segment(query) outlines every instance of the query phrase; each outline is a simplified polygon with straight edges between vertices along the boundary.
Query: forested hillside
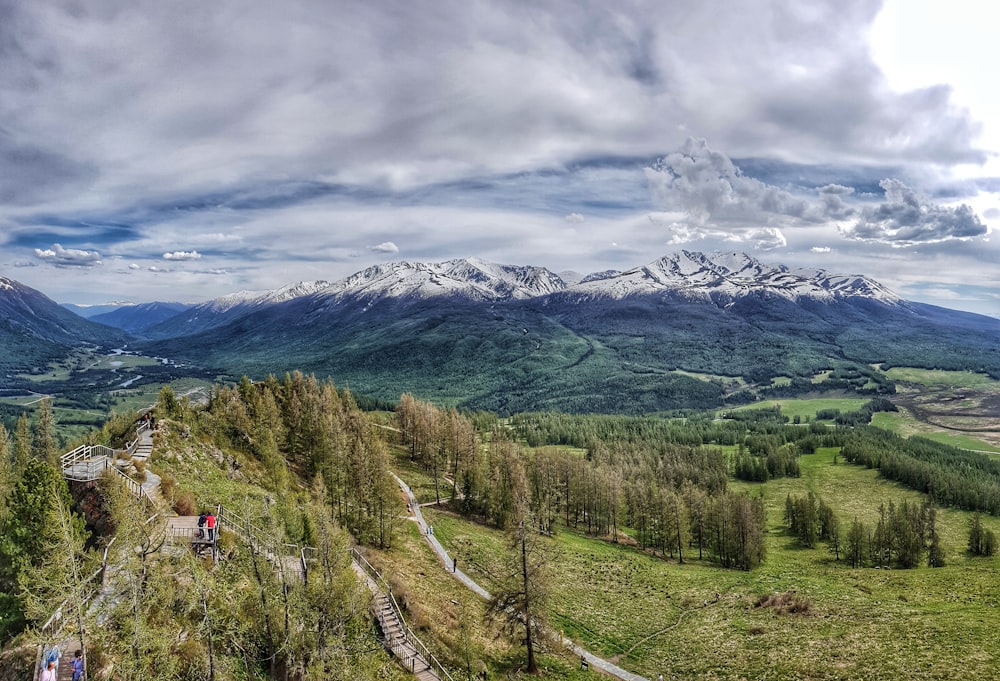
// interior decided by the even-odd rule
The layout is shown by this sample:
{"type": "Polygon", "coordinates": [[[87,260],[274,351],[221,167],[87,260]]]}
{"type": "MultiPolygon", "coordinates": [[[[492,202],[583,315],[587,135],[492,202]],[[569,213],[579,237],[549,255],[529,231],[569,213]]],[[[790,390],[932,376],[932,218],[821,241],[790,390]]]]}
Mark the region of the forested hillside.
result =
{"type": "MultiPolygon", "coordinates": [[[[18,419],[13,434],[0,426],[0,631],[10,668],[29,666],[37,645],[50,640],[36,631],[61,604],[66,628],[86,651],[90,678],[402,678],[400,668],[382,650],[367,610],[369,597],[351,569],[347,546],[360,544],[385,570],[406,569],[419,538],[392,473],[408,475],[467,568],[489,581],[494,600],[439,622],[420,613],[425,595],[416,583],[391,580],[404,608],[447,667],[500,679],[520,669],[566,669],[544,640],[554,627],[584,626],[566,612],[568,594],[589,604],[594,595],[560,583],[553,564],[570,573],[578,569],[564,543],[616,547],[624,564],[649,559],[701,584],[756,582],[755,574],[781,573],[783,562],[812,554],[790,554],[786,542],[828,557],[827,571],[891,566],[920,572],[956,561],[956,516],[939,508],[950,506],[993,514],[1000,473],[991,459],[916,438],[903,439],[865,425],[878,412],[896,408],[878,397],[854,413],[819,409],[812,417],[789,419],[777,408],[746,409],[673,419],[541,412],[502,418],[488,412],[461,412],[403,394],[393,411],[362,411],[350,392],[299,372],[213,388],[203,405],[180,399],[166,386],[152,411],[156,424],[154,457],[128,467],[139,479],[151,473],[161,478],[159,506],[147,506],[113,477],[69,487],[58,467],[57,425],[47,403],[18,419]],[[219,541],[219,560],[172,548],[165,517],[217,508],[244,519],[251,541],[229,526],[219,541]],[[816,474],[820,460],[851,477],[865,464],[922,492],[922,497],[852,497],[849,490],[822,485],[776,497],[772,490],[801,490],[796,478],[816,474]],[[308,580],[290,582],[278,554],[288,548],[309,558],[308,580]],[[498,652],[486,640],[506,630],[514,652],[498,652]],[[83,605],[103,564],[106,588],[83,605]],[[505,537],[478,547],[473,536],[505,537]]],[[[971,556],[991,556],[998,547],[992,518],[976,515],[958,539],[971,556]]],[[[138,414],[121,412],[86,440],[117,446],[129,438],[138,414]]],[[[797,608],[823,607],[819,591],[812,606],[806,594],[789,601],[797,608]]],[[[679,608],[692,597],[674,585],[678,601],[679,608]]],[[[604,651],[601,639],[581,632],[586,641],[604,651]]]]}

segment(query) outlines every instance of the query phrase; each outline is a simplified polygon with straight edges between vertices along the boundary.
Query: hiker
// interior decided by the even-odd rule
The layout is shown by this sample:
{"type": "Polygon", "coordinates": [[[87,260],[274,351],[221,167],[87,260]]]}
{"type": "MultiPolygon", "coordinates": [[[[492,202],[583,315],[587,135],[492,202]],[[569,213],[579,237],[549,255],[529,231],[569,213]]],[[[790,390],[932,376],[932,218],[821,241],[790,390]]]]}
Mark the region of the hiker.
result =
{"type": "Polygon", "coordinates": [[[204,538],[205,534],[203,529],[206,523],[207,517],[206,512],[202,511],[198,519],[198,538],[204,538]]]}
{"type": "Polygon", "coordinates": [[[457,557],[453,558],[453,573],[456,573],[457,571],[457,557]]]}
{"type": "Polygon", "coordinates": [[[216,523],[214,514],[210,509],[206,517],[206,522],[209,542],[214,539],[214,532],[216,523]]]}
{"type": "Polygon", "coordinates": [[[56,664],[52,661],[46,662],[46,664],[39,677],[39,681],[57,681],[56,664]]]}
{"type": "Polygon", "coordinates": [[[77,649],[71,662],[72,670],[72,681],[81,681],[84,667],[83,664],[82,651],[81,649],[77,649]]]}
{"type": "MultiPolygon", "coordinates": [[[[52,664],[55,671],[57,672],[61,655],[58,645],[53,645],[46,655],[45,660],[47,664],[52,664]]],[[[56,679],[54,675],[52,679],[56,679]]]]}

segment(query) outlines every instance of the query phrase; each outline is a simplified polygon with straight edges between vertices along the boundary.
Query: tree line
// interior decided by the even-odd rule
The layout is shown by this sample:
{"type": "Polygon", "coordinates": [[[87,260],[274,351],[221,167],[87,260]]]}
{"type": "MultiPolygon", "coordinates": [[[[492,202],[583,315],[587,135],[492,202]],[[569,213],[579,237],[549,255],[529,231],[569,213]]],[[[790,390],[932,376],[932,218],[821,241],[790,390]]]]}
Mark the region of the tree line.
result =
{"type": "Polygon", "coordinates": [[[913,489],[927,494],[935,504],[1000,515],[1000,462],[984,455],[935,442],[925,438],[913,436],[906,439],[887,431],[872,427],[858,427],[845,432],[841,454],[847,461],[878,470],[883,477],[900,482],[913,489]]]}
{"type": "Polygon", "coordinates": [[[404,393],[396,410],[401,442],[409,449],[411,458],[432,476],[436,491],[447,478],[454,507],[467,516],[479,518],[505,530],[514,522],[518,481],[524,480],[531,515],[541,533],[553,533],[559,520],[566,526],[618,542],[622,527],[633,528],[639,546],[682,561],[693,551],[726,567],[749,569],[764,558],[764,518],[762,502],[726,490],[729,468],[727,458],[719,448],[703,447],[696,429],[678,441],[660,437],[662,425],[651,419],[595,416],[589,425],[584,418],[537,414],[513,418],[485,433],[474,428],[469,418],[453,409],[442,409],[404,393]],[[556,424],[564,442],[570,434],[560,423],[583,422],[589,445],[586,455],[555,446],[540,446],[527,451],[514,438],[529,429],[538,442],[547,424],[556,424]]]}

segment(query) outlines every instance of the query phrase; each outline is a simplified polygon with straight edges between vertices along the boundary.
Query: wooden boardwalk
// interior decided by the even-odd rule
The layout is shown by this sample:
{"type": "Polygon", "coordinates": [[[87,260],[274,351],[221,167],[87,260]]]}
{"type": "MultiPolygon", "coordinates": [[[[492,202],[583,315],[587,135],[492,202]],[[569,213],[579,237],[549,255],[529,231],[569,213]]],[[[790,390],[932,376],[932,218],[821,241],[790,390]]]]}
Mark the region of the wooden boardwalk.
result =
{"type": "Polygon", "coordinates": [[[399,661],[406,670],[414,674],[418,681],[453,681],[451,677],[424,645],[408,627],[402,617],[402,613],[381,576],[356,549],[352,549],[352,567],[374,596],[372,610],[383,634],[385,646],[399,661]]]}

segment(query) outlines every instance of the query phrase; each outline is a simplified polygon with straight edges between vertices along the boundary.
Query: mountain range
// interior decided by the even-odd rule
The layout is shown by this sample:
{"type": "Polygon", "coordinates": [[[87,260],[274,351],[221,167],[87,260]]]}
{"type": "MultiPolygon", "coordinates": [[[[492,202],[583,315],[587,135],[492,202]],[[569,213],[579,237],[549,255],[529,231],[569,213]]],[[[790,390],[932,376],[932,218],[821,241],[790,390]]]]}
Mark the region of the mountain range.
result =
{"type": "Polygon", "coordinates": [[[133,334],[132,347],[233,375],[261,376],[298,369],[349,384],[355,390],[386,399],[395,399],[403,391],[468,407],[506,411],[541,409],[644,412],[708,406],[756,398],[767,392],[803,392],[819,389],[891,391],[872,364],[919,366],[984,371],[1000,378],[1000,320],[906,301],[869,277],[767,265],[744,253],[704,253],[681,251],[631,269],[590,274],[571,284],[546,268],[495,264],[469,258],[436,263],[395,262],[374,266],[336,282],[301,282],[272,291],[237,293],[157,318],[141,306],[123,307],[101,319],[133,334]],[[824,373],[827,384],[814,383],[824,373]]]}

